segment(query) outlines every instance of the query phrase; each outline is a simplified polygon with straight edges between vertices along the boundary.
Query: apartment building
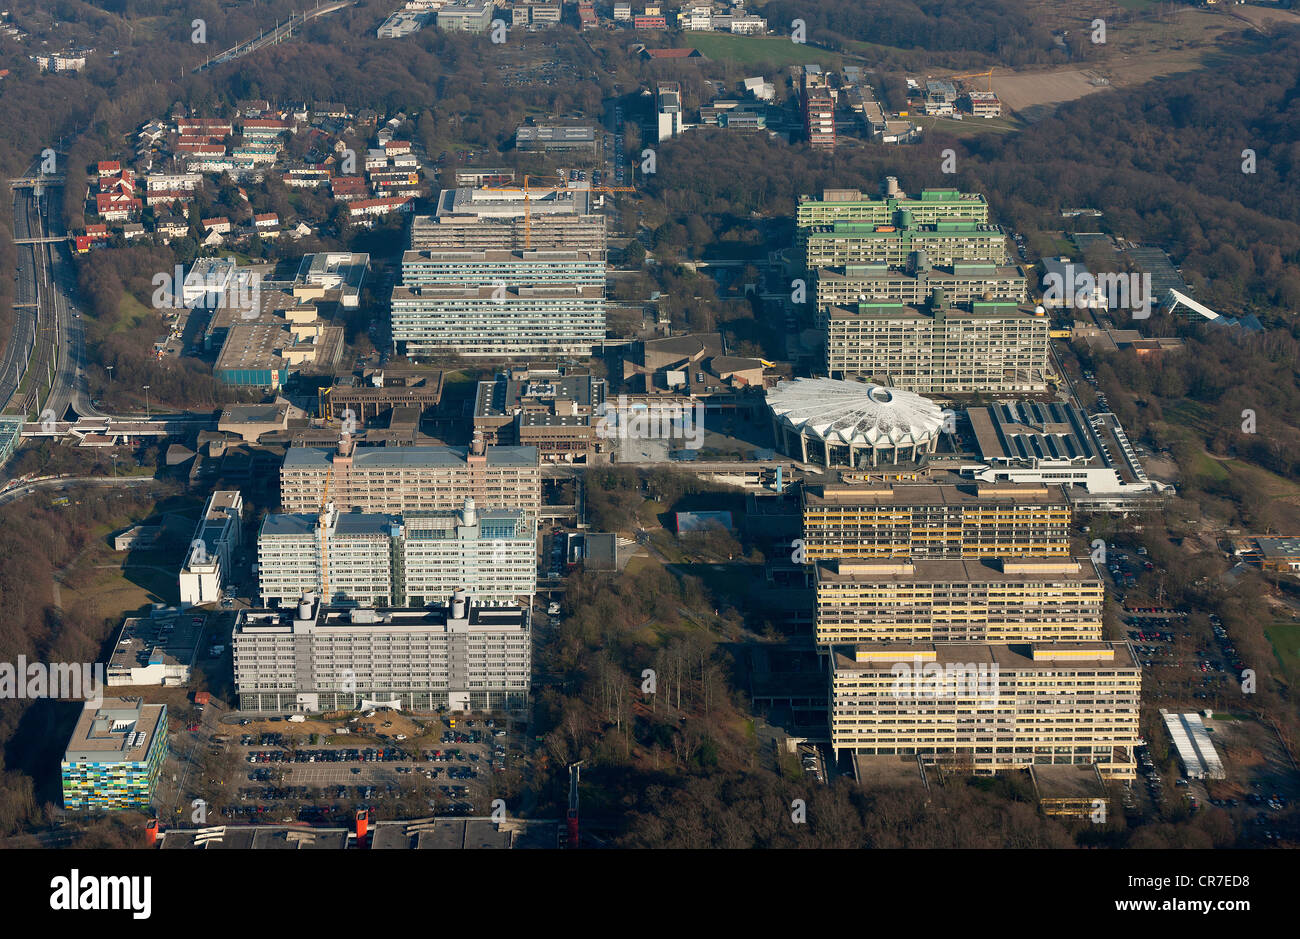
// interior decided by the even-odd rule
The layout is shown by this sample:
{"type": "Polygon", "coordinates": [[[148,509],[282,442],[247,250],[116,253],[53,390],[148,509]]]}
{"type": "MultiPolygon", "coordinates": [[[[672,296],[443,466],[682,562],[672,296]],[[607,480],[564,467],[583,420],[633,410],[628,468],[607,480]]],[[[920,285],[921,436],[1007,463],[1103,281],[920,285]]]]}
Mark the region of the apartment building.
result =
{"type": "Polygon", "coordinates": [[[682,130],[682,121],[683,113],[681,89],[679,82],[664,81],[656,84],[657,140],[662,142],[680,134],[682,130]]]}
{"type": "Polygon", "coordinates": [[[815,637],[818,644],[924,642],[1071,642],[1101,640],[1104,585],[1088,558],[1059,559],[919,560],[840,560],[819,563],[815,569],[815,637]]]}
{"type": "Polygon", "coordinates": [[[268,514],[257,538],[261,602],[270,606],[293,605],[305,592],[323,596],[331,603],[353,602],[369,606],[422,606],[464,588],[484,605],[508,604],[536,593],[536,518],[520,510],[479,509],[469,496],[459,511],[405,516],[381,513],[339,512],[332,503],[321,514],[268,514]]]}
{"type": "Polygon", "coordinates": [[[957,263],[946,269],[927,267],[917,268],[914,258],[909,265],[914,270],[906,271],[894,269],[885,264],[852,265],[836,268],[820,268],[815,271],[816,295],[816,326],[824,329],[826,313],[833,307],[847,308],[859,302],[889,303],[912,306],[927,306],[935,292],[940,292],[951,304],[964,305],[979,301],[1005,302],[1019,304],[1027,301],[1026,277],[1018,267],[973,261],[957,263]]]}
{"type": "Polygon", "coordinates": [[[932,225],[942,222],[959,220],[983,224],[989,223],[989,205],[981,193],[965,193],[955,189],[925,189],[916,197],[910,196],[900,188],[897,177],[887,177],[882,183],[880,196],[873,196],[856,189],[826,189],[819,200],[809,195],[800,196],[796,211],[796,224],[799,229],[810,229],[842,222],[864,225],[896,225],[903,221],[903,213],[907,213],[907,221],[913,225],[932,225]]]}
{"type": "Polygon", "coordinates": [[[802,230],[801,235],[805,245],[804,260],[809,270],[857,265],[882,265],[904,268],[920,252],[929,264],[944,267],[966,262],[1004,264],[1007,256],[1005,237],[997,226],[962,220],[955,220],[924,224],[908,221],[904,226],[837,221],[821,228],[802,230]]]}
{"type": "Polygon", "coordinates": [[[467,287],[435,286],[395,288],[390,296],[392,336],[400,354],[457,354],[470,357],[500,357],[590,355],[594,347],[602,346],[605,338],[605,287],[601,286],[548,285],[523,286],[500,283],[467,287]]]}
{"type": "Polygon", "coordinates": [[[132,810],[149,813],[157,782],[168,750],[167,709],[165,704],[144,704],[141,698],[105,698],[100,702],[86,701],[70,737],[60,764],[61,787],[64,807],[70,811],[132,810]]]}
{"type": "Polygon", "coordinates": [[[237,490],[218,490],[213,493],[206,505],[193,535],[179,574],[179,593],[182,606],[186,606],[217,602],[221,597],[223,584],[233,568],[235,551],[242,542],[242,494],[237,490]]]}
{"type": "Polygon", "coordinates": [[[327,607],[311,596],[288,608],[241,610],[237,616],[232,637],[235,688],[241,710],[268,712],[315,712],[381,705],[428,713],[443,707],[453,712],[498,709],[518,711],[527,706],[531,665],[530,607],[481,605],[460,590],[437,606],[363,609],[327,607]]]}
{"type": "Polygon", "coordinates": [[[413,219],[410,248],[417,251],[437,249],[466,250],[486,249],[606,251],[605,216],[592,208],[592,192],[587,189],[557,188],[553,189],[481,187],[446,189],[439,195],[436,214],[413,219]]]}
{"type": "Polygon", "coordinates": [[[470,448],[429,446],[395,447],[356,447],[351,440],[334,449],[290,446],[281,469],[281,506],[285,512],[302,513],[316,512],[329,500],[344,510],[404,514],[457,511],[469,496],[479,505],[522,510],[536,517],[541,502],[540,465],[535,447],[485,447],[480,436],[470,448]]]}
{"type": "Polygon", "coordinates": [[[1134,779],[1136,766],[1133,748],[1138,744],[1141,667],[1127,644],[1106,642],[1016,643],[917,642],[840,647],[833,651],[829,685],[832,747],[839,753],[914,755],[929,763],[943,763],[984,773],[1043,764],[1095,763],[1104,779],[1134,779]]]}
{"type": "Polygon", "coordinates": [[[1049,322],[1045,316],[1010,303],[975,301],[968,310],[948,307],[946,300],[936,294],[929,311],[903,305],[883,303],[860,303],[854,308],[833,307],[825,314],[825,369],[833,377],[862,377],[892,388],[926,394],[969,394],[987,392],[1042,392],[1046,390],[1049,322]]]}
{"type": "Polygon", "coordinates": [[[817,150],[834,150],[836,143],[835,114],[835,99],[827,76],[822,73],[819,66],[808,65],[803,67],[801,94],[801,100],[807,140],[811,148],[817,150]]]}
{"type": "Polygon", "coordinates": [[[1060,488],[1046,485],[906,483],[884,486],[834,484],[802,487],[804,557],[810,562],[837,559],[970,559],[992,557],[1069,558],[1071,508],[1060,488]]]}
{"type": "Polygon", "coordinates": [[[421,251],[411,250],[403,253],[401,268],[402,285],[411,288],[431,286],[472,287],[501,284],[507,286],[572,285],[605,288],[604,252],[593,250],[430,249],[421,251]]]}

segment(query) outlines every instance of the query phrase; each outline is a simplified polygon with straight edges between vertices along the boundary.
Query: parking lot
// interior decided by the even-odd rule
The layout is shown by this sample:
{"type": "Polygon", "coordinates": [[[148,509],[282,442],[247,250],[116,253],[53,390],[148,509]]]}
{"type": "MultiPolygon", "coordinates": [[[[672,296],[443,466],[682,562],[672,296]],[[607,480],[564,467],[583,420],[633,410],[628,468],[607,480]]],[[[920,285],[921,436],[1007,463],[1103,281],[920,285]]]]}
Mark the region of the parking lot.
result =
{"type": "Polygon", "coordinates": [[[261,721],[243,731],[246,721],[230,721],[227,748],[237,766],[219,813],[226,818],[344,823],[358,807],[367,807],[397,815],[433,811],[443,814],[472,814],[488,810],[490,799],[501,796],[528,764],[528,742],[523,733],[497,724],[493,719],[456,719],[445,718],[422,724],[423,732],[416,732],[414,723],[393,718],[416,738],[375,742],[368,735],[355,734],[357,742],[342,743],[339,735],[301,732],[302,725],[286,724],[283,731],[267,730],[261,721]]]}

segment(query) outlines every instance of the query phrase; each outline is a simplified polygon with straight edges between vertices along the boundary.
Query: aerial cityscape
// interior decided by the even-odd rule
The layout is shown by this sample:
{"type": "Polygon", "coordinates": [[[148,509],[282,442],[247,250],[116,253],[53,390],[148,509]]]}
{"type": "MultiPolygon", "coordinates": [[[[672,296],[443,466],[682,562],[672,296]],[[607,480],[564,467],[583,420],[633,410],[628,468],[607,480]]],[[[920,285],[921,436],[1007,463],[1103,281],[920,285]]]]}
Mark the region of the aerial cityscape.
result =
{"type": "Polygon", "coordinates": [[[166,850],[369,849],[646,849],[898,849],[919,865],[927,849],[1167,850],[1158,871],[1118,854],[1096,909],[1255,909],[1239,859],[1300,844],[1300,267],[1300,16],[1288,3],[1173,0],[633,0],[13,0],[0,13],[0,155],[10,196],[0,214],[0,845],[42,850],[52,909],[108,909],[108,888],[58,858],[66,850],[109,849],[126,870],[183,878],[187,864],[133,868],[131,859],[166,850]]]}

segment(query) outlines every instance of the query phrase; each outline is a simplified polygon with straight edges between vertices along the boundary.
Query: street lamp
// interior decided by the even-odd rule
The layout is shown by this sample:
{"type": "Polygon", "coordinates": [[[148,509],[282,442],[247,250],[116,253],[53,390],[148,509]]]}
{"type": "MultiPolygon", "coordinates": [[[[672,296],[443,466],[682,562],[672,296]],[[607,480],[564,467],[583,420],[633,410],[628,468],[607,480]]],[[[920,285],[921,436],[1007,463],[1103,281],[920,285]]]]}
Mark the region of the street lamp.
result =
{"type": "Polygon", "coordinates": [[[147,384],[142,386],[145,393],[146,401],[146,418],[148,419],[150,415],[149,408],[149,404],[148,393],[151,386],[147,384]]]}

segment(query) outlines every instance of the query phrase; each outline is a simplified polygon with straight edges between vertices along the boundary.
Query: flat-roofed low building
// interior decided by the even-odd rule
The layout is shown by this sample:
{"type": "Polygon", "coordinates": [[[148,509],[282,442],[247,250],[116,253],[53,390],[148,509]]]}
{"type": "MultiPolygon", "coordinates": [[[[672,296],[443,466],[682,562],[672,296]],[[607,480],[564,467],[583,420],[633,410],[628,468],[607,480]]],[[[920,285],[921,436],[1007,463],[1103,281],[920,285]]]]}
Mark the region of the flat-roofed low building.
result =
{"type": "Polygon", "coordinates": [[[129,617],[124,620],[111,653],[106,672],[106,683],[110,686],[181,686],[189,682],[205,620],[203,616],[179,611],[174,608],[155,609],[148,617],[129,617]]]}
{"type": "Polygon", "coordinates": [[[350,442],[333,449],[294,446],[287,450],[281,470],[281,507],[286,512],[318,512],[324,502],[333,501],[344,511],[355,507],[368,512],[410,513],[460,510],[467,495],[479,505],[505,509],[522,509],[535,516],[540,509],[541,481],[539,454],[534,447],[484,447],[479,439],[470,448],[430,446],[392,447],[356,447],[350,442]]]}
{"type": "Polygon", "coordinates": [[[1065,766],[1039,764],[1028,768],[1040,808],[1045,816],[1104,820],[1110,801],[1105,780],[1096,764],[1076,764],[1065,766]]]}
{"type": "Polygon", "coordinates": [[[252,609],[239,611],[233,630],[234,681],[241,711],[329,711],[392,703],[404,710],[431,712],[444,708],[454,712],[499,709],[519,712],[527,706],[531,669],[530,607],[478,605],[460,590],[442,604],[415,608],[333,608],[309,597],[286,609],[252,609]]]}
{"type": "Polygon", "coordinates": [[[841,558],[924,559],[970,559],[990,557],[1070,557],[1071,506],[1060,488],[1043,484],[981,484],[963,481],[958,483],[902,483],[891,485],[824,484],[803,486],[801,493],[803,515],[802,533],[804,556],[809,562],[841,558]]]}
{"type": "Polygon", "coordinates": [[[1072,503],[1092,509],[1112,510],[1151,507],[1161,504],[1172,487],[1148,479],[1137,455],[1115,415],[1106,413],[1090,416],[1072,405],[1058,402],[1006,401],[993,405],[967,408],[966,415],[973,431],[977,460],[967,463],[962,473],[987,483],[1044,483],[1063,486],[1072,503]]]}
{"type": "Polygon", "coordinates": [[[70,811],[93,811],[132,810],[148,812],[168,749],[167,709],[165,704],[145,704],[141,698],[105,698],[100,702],[86,701],[69,740],[60,765],[63,806],[70,811]]]}
{"type": "Polygon", "coordinates": [[[377,38],[398,38],[418,32],[424,25],[427,14],[421,12],[409,10],[398,10],[388,17],[380,26],[377,31],[377,38]]]}
{"type": "Polygon", "coordinates": [[[364,371],[361,375],[336,376],[333,384],[321,397],[321,416],[330,419],[342,419],[349,408],[362,426],[371,418],[398,407],[416,408],[421,416],[438,406],[442,395],[444,374],[441,370],[424,368],[388,368],[364,371]]]}
{"type": "Polygon", "coordinates": [[[847,645],[832,652],[830,679],[831,744],[836,752],[903,755],[987,773],[1036,765],[1096,764],[1104,779],[1135,779],[1134,747],[1138,746],[1141,668],[1127,643],[1100,642],[1003,644],[948,642],[847,645]]]}
{"type": "Polygon", "coordinates": [[[286,399],[282,398],[270,403],[249,405],[229,405],[221,411],[217,431],[239,435],[245,442],[253,443],[266,434],[282,433],[288,430],[290,418],[303,418],[304,412],[294,406],[286,399]]]}
{"type": "Polygon", "coordinates": [[[1259,536],[1254,538],[1262,569],[1285,573],[1300,573],[1300,536],[1259,536]]]}
{"type": "Polygon", "coordinates": [[[521,126],[516,130],[516,149],[522,152],[577,154],[593,157],[597,151],[597,141],[594,127],[590,125],[564,125],[552,124],[534,125],[530,124],[521,126]]]}
{"type": "Polygon", "coordinates": [[[488,32],[495,10],[492,0],[455,0],[439,8],[436,15],[436,24],[439,29],[480,33],[488,32]]]}
{"type": "Polygon", "coordinates": [[[474,427],[489,445],[519,445],[536,447],[543,461],[583,461],[599,450],[601,442],[597,426],[604,411],[606,382],[587,373],[571,374],[555,369],[536,369],[524,367],[499,374],[494,381],[480,381],[475,401],[474,427]]]}
{"type": "Polygon", "coordinates": [[[815,639],[820,644],[880,642],[967,642],[1086,641],[1102,639],[1103,583],[1088,558],[1009,558],[998,560],[844,560],[821,562],[815,567],[816,603],[815,639]]]}

